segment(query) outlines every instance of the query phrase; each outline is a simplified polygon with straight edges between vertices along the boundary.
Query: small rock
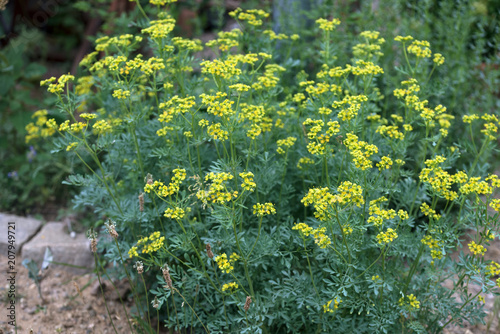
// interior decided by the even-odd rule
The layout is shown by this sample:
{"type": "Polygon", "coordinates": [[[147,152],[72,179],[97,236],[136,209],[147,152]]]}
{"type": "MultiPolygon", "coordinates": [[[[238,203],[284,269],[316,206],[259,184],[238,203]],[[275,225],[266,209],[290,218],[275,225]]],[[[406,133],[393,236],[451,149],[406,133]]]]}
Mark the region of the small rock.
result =
{"type": "Polygon", "coordinates": [[[19,253],[23,245],[34,235],[35,235],[42,225],[41,221],[35,219],[0,213],[0,227],[2,228],[2,232],[0,235],[0,253],[7,255],[8,253],[8,241],[9,229],[13,232],[15,236],[15,249],[16,253],[19,253]],[[8,227],[10,226],[14,226],[14,229],[8,227]],[[8,224],[13,223],[15,224],[8,224]]]}
{"type": "Polygon", "coordinates": [[[48,222],[35,237],[23,246],[22,255],[22,259],[30,258],[41,265],[46,248],[50,246],[54,262],[86,267],[81,269],[63,265],[50,264],[51,268],[58,268],[63,269],[74,274],[80,274],[84,273],[93,267],[94,261],[93,255],[89,248],[89,241],[84,234],[78,234],[73,240],[65,231],[65,224],[56,222],[48,222]]]}
{"type": "Polygon", "coordinates": [[[35,314],[35,313],[37,309],[36,307],[31,307],[33,308],[28,308],[26,311],[26,313],[31,315],[35,314]]]}
{"type": "MultiPolygon", "coordinates": [[[[92,296],[96,296],[101,294],[101,286],[99,283],[99,281],[95,281],[92,286],[90,292],[90,293],[92,296]]],[[[102,288],[105,292],[106,290],[106,283],[104,282],[102,282],[102,288]]]]}

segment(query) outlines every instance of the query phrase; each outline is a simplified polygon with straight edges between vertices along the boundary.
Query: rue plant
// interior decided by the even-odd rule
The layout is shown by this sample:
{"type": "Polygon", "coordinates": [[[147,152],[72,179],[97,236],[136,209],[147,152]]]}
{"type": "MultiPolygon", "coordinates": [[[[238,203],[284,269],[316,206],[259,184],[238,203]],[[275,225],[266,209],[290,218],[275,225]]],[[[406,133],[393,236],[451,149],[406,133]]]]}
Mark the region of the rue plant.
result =
{"type": "Polygon", "coordinates": [[[483,321],[484,295],[498,292],[500,264],[484,259],[491,241],[497,238],[500,201],[494,197],[500,182],[495,174],[488,174],[485,160],[497,143],[498,116],[482,109],[473,114],[448,109],[429,87],[439,66],[444,65],[446,56],[432,50],[429,42],[406,36],[393,36],[364,30],[351,50],[339,50],[333,40],[343,24],[337,19],[320,18],[316,22],[316,43],[309,45],[317,57],[294,62],[290,55],[301,42],[299,35],[278,34],[270,30],[269,12],[238,9],[230,13],[240,28],[218,34],[216,39],[203,45],[199,40],[174,37],[175,20],[168,14],[169,1],[152,1],[153,9],[140,8],[144,17],[136,34],[97,38],[95,50],[80,63],[88,75],[76,78],[68,74],[41,82],[60,101],[50,112],[38,112],[29,128],[29,139],[52,136],[55,147],[80,160],[89,173],[69,176],[67,183],[83,187],[74,203],[90,206],[109,223],[99,236],[91,234],[94,251],[116,265],[116,272],[129,281],[136,306],[129,327],[132,332],[156,333],[161,325],[183,333],[313,333],[329,332],[440,333],[448,324],[483,321]],[[399,64],[396,70],[380,66],[383,44],[394,44],[391,55],[399,64]],[[460,249],[464,236],[474,230],[465,252],[460,249]],[[49,116],[58,111],[68,116],[62,123],[49,116]],[[340,53],[349,54],[350,63],[337,63],[340,53]],[[157,9],[155,20],[147,14],[157,9]],[[388,87],[397,78],[399,85],[388,87]]]}

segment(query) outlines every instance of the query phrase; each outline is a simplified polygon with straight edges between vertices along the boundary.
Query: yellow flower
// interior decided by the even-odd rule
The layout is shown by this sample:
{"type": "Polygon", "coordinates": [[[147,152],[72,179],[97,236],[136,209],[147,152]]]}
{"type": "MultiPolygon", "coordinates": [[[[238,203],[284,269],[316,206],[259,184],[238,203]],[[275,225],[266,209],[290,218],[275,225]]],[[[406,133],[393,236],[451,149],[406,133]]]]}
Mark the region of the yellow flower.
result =
{"type": "Polygon", "coordinates": [[[83,114],[78,115],[82,118],[86,120],[91,120],[97,118],[97,115],[95,114],[85,113],[81,113],[83,114]]]}
{"type": "Polygon", "coordinates": [[[276,214],[276,211],[273,204],[272,203],[268,203],[260,204],[262,203],[257,203],[257,204],[253,206],[253,214],[255,214],[260,217],[262,217],[266,215],[275,214],[276,214]]]}
{"type": "Polygon", "coordinates": [[[442,65],[445,61],[445,59],[442,54],[438,53],[435,53],[434,55],[433,62],[438,66],[442,65]]]}
{"type": "Polygon", "coordinates": [[[479,255],[483,256],[485,254],[486,250],[486,249],[484,246],[476,244],[474,241],[471,241],[468,245],[470,251],[475,255],[479,255]]]}
{"type": "Polygon", "coordinates": [[[234,268],[228,260],[226,254],[223,254],[214,258],[220,270],[225,273],[231,273],[234,269],[234,268]]]}
{"type": "Polygon", "coordinates": [[[256,187],[256,184],[253,179],[254,175],[253,173],[249,172],[243,172],[238,175],[242,178],[243,178],[243,182],[241,185],[242,188],[248,191],[253,192],[256,187]]]}
{"type": "Polygon", "coordinates": [[[100,120],[93,124],[93,131],[98,135],[100,135],[108,133],[112,131],[112,128],[110,124],[104,120],[100,120]]]}
{"type": "Polygon", "coordinates": [[[397,233],[391,228],[388,228],[386,232],[380,232],[376,237],[378,241],[379,244],[383,245],[391,242],[398,237],[397,233]]]}
{"type": "Polygon", "coordinates": [[[341,23],[339,19],[335,18],[330,21],[323,18],[319,18],[321,19],[317,19],[316,22],[319,26],[320,29],[326,31],[333,31],[337,25],[338,26],[341,23]]]}
{"type": "Polygon", "coordinates": [[[173,209],[169,208],[165,211],[164,216],[168,218],[175,219],[182,219],[185,215],[185,210],[181,208],[177,207],[173,209]]]}
{"type": "Polygon", "coordinates": [[[66,151],[70,151],[77,147],[78,146],[78,142],[73,142],[71,143],[67,146],[66,151]]]}
{"type": "Polygon", "coordinates": [[[339,305],[342,301],[341,299],[337,297],[338,298],[333,299],[329,301],[324,305],[323,306],[324,313],[333,313],[334,311],[335,310],[338,309],[339,305]],[[333,308],[334,310],[332,310],[330,306],[331,306],[332,302],[334,302],[333,308]]]}
{"type": "Polygon", "coordinates": [[[230,293],[234,293],[235,290],[238,289],[238,284],[234,282],[229,283],[225,284],[222,287],[222,292],[224,292],[228,291],[230,293]]]}
{"type": "Polygon", "coordinates": [[[309,227],[307,224],[303,223],[297,223],[299,224],[295,224],[292,228],[294,230],[298,230],[305,236],[309,236],[313,230],[313,228],[309,227]]]}

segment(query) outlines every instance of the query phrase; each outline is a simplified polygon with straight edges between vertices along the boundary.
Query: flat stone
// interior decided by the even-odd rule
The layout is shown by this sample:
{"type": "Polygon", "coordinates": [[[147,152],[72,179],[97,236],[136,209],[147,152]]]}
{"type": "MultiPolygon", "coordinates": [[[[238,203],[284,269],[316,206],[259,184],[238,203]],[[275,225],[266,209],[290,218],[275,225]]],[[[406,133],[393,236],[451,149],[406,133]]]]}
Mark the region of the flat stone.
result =
{"type": "MultiPolygon", "coordinates": [[[[14,238],[11,237],[10,241],[15,241],[14,244],[16,253],[20,253],[21,248],[40,228],[42,224],[41,221],[35,219],[0,213],[0,254],[8,257],[9,243],[9,235],[16,237],[14,238]],[[13,226],[14,228],[9,228],[9,226],[13,226]]],[[[11,246],[11,251],[13,250],[11,246]]]]}
{"type": "Polygon", "coordinates": [[[65,228],[66,224],[58,222],[48,222],[42,229],[32,240],[25,244],[22,250],[22,256],[23,260],[27,258],[31,259],[37,263],[39,267],[41,267],[46,248],[49,247],[53,257],[52,261],[55,262],[84,267],[87,269],[74,268],[70,266],[51,263],[49,268],[55,268],[62,269],[75,274],[83,274],[93,267],[94,261],[93,253],[90,250],[90,243],[84,234],[76,234],[75,238],[72,238],[65,228]]]}

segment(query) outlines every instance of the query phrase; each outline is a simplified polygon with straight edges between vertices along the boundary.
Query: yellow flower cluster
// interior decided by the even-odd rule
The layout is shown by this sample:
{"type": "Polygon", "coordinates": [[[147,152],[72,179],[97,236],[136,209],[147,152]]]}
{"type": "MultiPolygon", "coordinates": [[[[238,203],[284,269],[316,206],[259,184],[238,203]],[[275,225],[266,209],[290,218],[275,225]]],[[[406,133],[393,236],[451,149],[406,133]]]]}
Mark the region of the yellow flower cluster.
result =
{"type": "Polygon", "coordinates": [[[112,96],[118,99],[125,99],[129,97],[130,97],[130,91],[128,90],[116,89],[118,90],[114,90],[112,96]]]}
{"type": "Polygon", "coordinates": [[[314,229],[304,223],[296,223],[292,228],[292,230],[297,230],[301,232],[304,236],[309,236],[312,232],[314,229]]]}
{"type": "Polygon", "coordinates": [[[405,304],[405,297],[401,297],[399,300],[399,305],[401,306],[408,305],[409,309],[411,310],[415,310],[420,308],[420,303],[413,294],[409,294],[407,297],[407,301],[405,304]]]}
{"type": "Polygon", "coordinates": [[[256,90],[260,90],[269,89],[275,87],[279,81],[279,76],[278,78],[277,73],[286,71],[284,67],[274,64],[267,64],[265,67],[264,75],[258,77],[256,83],[252,84],[252,88],[256,90]]]}
{"type": "Polygon", "coordinates": [[[218,32],[218,38],[207,42],[205,45],[209,47],[218,46],[219,50],[224,51],[222,52],[229,51],[231,48],[239,46],[238,40],[237,40],[242,33],[240,29],[234,29],[231,31],[227,31],[229,32],[224,31],[218,32]]]}
{"type": "Polygon", "coordinates": [[[373,144],[369,144],[364,141],[358,141],[358,137],[351,133],[346,133],[346,139],[343,143],[349,150],[356,168],[363,170],[365,170],[372,167],[372,161],[369,159],[373,154],[378,153],[378,148],[373,144]]]}
{"type": "MultiPolygon", "coordinates": [[[[396,213],[394,209],[386,210],[382,208],[380,203],[386,202],[388,200],[384,197],[374,200],[370,201],[369,212],[370,216],[367,221],[369,223],[373,223],[376,227],[381,227],[385,219],[386,220],[392,219],[396,217],[396,213]]],[[[401,212],[400,218],[403,219],[405,217],[403,209],[401,212]]]]}
{"type": "Polygon", "coordinates": [[[84,56],[82,60],[80,61],[79,66],[83,66],[90,67],[95,61],[95,59],[99,53],[100,52],[94,51],[84,56]]]}
{"type": "Polygon", "coordinates": [[[382,74],[384,73],[383,69],[379,66],[370,61],[358,60],[355,62],[356,66],[352,66],[348,64],[346,65],[346,69],[350,71],[353,75],[358,76],[366,76],[370,75],[373,76],[378,74],[382,74]]]}
{"type": "Polygon", "coordinates": [[[343,203],[343,198],[338,195],[333,195],[330,193],[328,188],[324,187],[325,188],[313,188],[309,189],[307,194],[303,198],[301,201],[306,206],[313,204],[315,210],[314,214],[317,219],[324,221],[329,217],[329,206],[335,203],[343,203]]]}
{"type": "Polygon", "coordinates": [[[352,203],[360,207],[364,204],[363,191],[362,187],[349,181],[343,181],[337,189],[338,194],[342,199],[342,203],[352,203]]]}
{"type": "Polygon", "coordinates": [[[466,195],[473,193],[483,195],[487,195],[492,193],[493,192],[493,188],[485,181],[481,181],[481,177],[470,177],[467,182],[460,187],[460,192],[461,192],[466,195]]]}
{"type": "Polygon", "coordinates": [[[218,92],[214,95],[201,94],[202,102],[203,104],[208,106],[207,111],[209,113],[219,117],[228,117],[234,114],[235,110],[232,109],[233,101],[227,99],[221,100],[228,95],[225,93],[218,92]]]}
{"type": "Polygon", "coordinates": [[[475,114],[470,114],[472,115],[463,115],[463,117],[462,118],[464,123],[470,124],[475,120],[479,119],[479,116],[475,114]]]}
{"type": "Polygon", "coordinates": [[[336,298],[329,301],[324,305],[323,304],[323,309],[324,313],[333,313],[334,311],[334,310],[338,309],[339,305],[342,301],[340,298],[336,298]],[[332,301],[333,303],[334,301],[333,310],[331,308],[332,301]]]}
{"type": "Polygon", "coordinates": [[[437,65],[435,66],[439,66],[445,63],[445,59],[443,55],[439,53],[435,53],[434,55],[433,62],[437,65]]]}
{"type": "Polygon", "coordinates": [[[139,247],[142,247],[142,254],[149,254],[157,251],[162,247],[164,243],[165,237],[160,237],[160,233],[161,232],[157,231],[152,233],[149,237],[145,237],[141,239],[137,242],[137,246],[132,246],[128,253],[130,258],[134,256],[138,256],[140,251],[139,252],[139,247]]]}
{"type": "Polygon", "coordinates": [[[273,204],[272,203],[268,203],[260,204],[262,203],[258,203],[253,206],[253,214],[257,215],[257,216],[261,217],[272,214],[276,214],[276,210],[273,204]]]}
{"type": "Polygon", "coordinates": [[[487,249],[483,246],[479,244],[477,244],[473,241],[471,241],[468,245],[469,249],[474,255],[478,255],[482,256],[485,254],[486,250],[487,249]]]}
{"type": "Polygon", "coordinates": [[[364,31],[360,33],[360,36],[364,38],[365,43],[359,43],[353,47],[353,55],[360,59],[364,58],[365,59],[369,59],[374,56],[379,57],[384,55],[381,51],[381,44],[385,43],[385,38],[379,38],[379,32],[375,31],[364,31]]]}
{"type": "Polygon", "coordinates": [[[320,29],[326,31],[332,31],[334,30],[336,26],[340,25],[341,21],[339,19],[335,18],[330,21],[326,19],[322,18],[318,19],[317,18],[316,22],[319,26],[320,29]]]}
{"type": "Polygon", "coordinates": [[[184,114],[190,111],[192,107],[196,105],[194,96],[187,96],[182,98],[176,95],[169,100],[159,104],[159,109],[164,110],[162,114],[160,114],[158,120],[163,123],[167,123],[171,121],[174,115],[184,114]]]}
{"type": "Polygon", "coordinates": [[[246,92],[250,90],[252,88],[249,86],[244,84],[238,83],[239,84],[230,85],[229,88],[232,89],[236,90],[239,93],[246,92]]]}
{"type": "Polygon", "coordinates": [[[238,175],[243,179],[243,184],[242,182],[241,187],[245,190],[252,192],[253,192],[256,187],[256,184],[253,179],[254,178],[254,174],[251,172],[243,172],[238,175]]]}
{"type": "Polygon", "coordinates": [[[74,149],[78,146],[78,142],[74,142],[70,143],[66,148],[66,151],[70,151],[74,149]]]}
{"type": "MultiPolygon", "coordinates": [[[[91,92],[91,88],[94,84],[94,80],[92,76],[84,76],[77,79],[77,84],[75,87],[75,94],[80,96],[81,95],[88,94],[91,92]]],[[[87,101],[83,101],[82,104],[84,106],[86,102],[87,101]]],[[[79,106],[79,110],[83,109],[84,108],[79,106]]]]}
{"type": "Polygon", "coordinates": [[[311,188],[301,201],[306,206],[313,205],[315,209],[314,216],[320,220],[326,220],[329,216],[329,207],[337,202],[341,205],[352,203],[359,207],[364,203],[362,187],[349,181],[344,181],[337,189],[338,194],[334,195],[330,193],[328,188],[311,188]]]}
{"type": "Polygon", "coordinates": [[[427,235],[420,241],[424,244],[428,246],[431,252],[431,256],[433,260],[436,259],[440,259],[443,257],[443,253],[442,248],[443,244],[442,241],[434,238],[430,235],[427,235]]]}
{"type": "Polygon", "coordinates": [[[313,120],[309,118],[302,122],[304,126],[312,125],[307,132],[308,139],[315,140],[308,143],[307,148],[310,153],[314,155],[322,155],[326,153],[326,149],[331,137],[335,134],[340,133],[340,124],[336,121],[329,121],[327,124],[327,128],[325,133],[317,134],[322,131],[324,124],[323,120],[313,120]]]}
{"type": "Polygon", "coordinates": [[[238,58],[231,55],[225,60],[214,59],[213,61],[204,61],[199,64],[202,68],[202,73],[208,73],[213,75],[216,77],[220,77],[226,79],[230,79],[235,76],[241,75],[241,69],[237,68],[238,62],[238,58]]]}
{"type": "Polygon", "coordinates": [[[297,168],[302,170],[303,168],[304,170],[304,165],[314,164],[314,161],[312,159],[305,157],[301,157],[303,158],[300,158],[297,164],[297,168]]]}
{"type": "Polygon", "coordinates": [[[381,161],[376,164],[376,165],[380,171],[383,169],[390,169],[393,164],[393,162],[391,158],[387,156],[383,156],[381,159],[381,161]]]}
{"type": "Polygon", "coordinates": [[[288,39],[288,37],[287,35],[282,33],[278,34],[277,34],[272,30],[265,30],[264,29],[263,34],[269,36],[270,40],[283,40],[288,39]]]}
{"type": "Polygon", "coordinates": [[[149,182],[145,185],[144,190],[145,193],[149,193],[152,191],[156,193],[160,197],[164,197],[172,195],[179,191],[179,186],[186,177],[186,173],[185,169],[174,169],[173,171],[174,175],[171,180],[168,186],[164,185],[164,183],[160,181],[156,181],[149,183],[149,182]]]}
{"type": "Polygon", "coordinates": [[[99,120],[95,122],[92,127],[93,128],[93,132],[98,135],[102,135],[108,133],[109,133],[112,131],[112,127],[107,121],[103,120],[99,120]]]}
{"type": "Polygon", "coordinates": [[[220,270],[225,273],[231,273],[234,269],[233,264],[241,257],[235,253],[234,253],[230,256],[229,261],[226,254],[218,255],[220,256],[215,257],[215,260],[220,270]]]}
{"type": "Polygon", "coordinates": [[[39,110],[35,112],[31,117],[36,119],[35,123],[31,122],[27,124],[25,128],[27,132],[25,139],[26,143],[28,143],[32,140],[39,138],[45,138],[53,135],[57,129],[57,125],[54,119],[47,120],[48,111],[44,109],[43,110],[39,110]]]}
{"type": "Polygon", "coordinates": [[[277,152],[279,154],[285,154],[285,149],[284,151],[283,147],[286,147],[286,150],[292,146],[293,146],[296,141],[297,138],[295,137],[288,137],[285,139],[281,139],[277,141],[277,147],[278,145],[277,152]]]}
{"type": "Polygon", "coordinates": [[[222,129],[222,125],[219,123],[215,123],[207,127],[207,132],[210,137],[215,140],[219,140],[224,141],[228,139],[229,135],[228,131],[222,129]]]}
{"type": "Polygon", "coordinates": [[[185,51],[183,50],[195,52],[202,51],[203,49],[201,40],[197,39],[187,39],[180,37],[173,37],[172,40],[173,45],[177,47],[180,51],[185,51]]]}
{"type": "Polygon", "coordinates": [[[266,116],[265,108],[261,105],[251,105],[244,103],[240,104],[241,110],[239,114],[239,122],[243,122],[247,119],[250,123],[250,128],[247,132],[247,136],[252,139],[254,139],[262,133],[262,131],[270,131],[271,127],[270,126],[272,119],[266,116]]]}
{"type": "Polygon", "coordinates": [[[439,220],[441,217],[441,215],[436,213],[436,212],[434,209],[430,208],[428,204],[423,202],[420,208],[422,212],[425,216],[428,216],[436,220],[439,220]]]}
{"type": "Polygon", "coordinates": [[[233,179],[233,175],[225,172],[217,173],[211,172],[205,176],[205,181],[211,181],[208,191],[203,190],[199,190],[196,195],[198,199],[200,199],[205,205],[209,201],[213,203],[224,204],[232,199],[237,197],[238,193],[237,191],[231,192],[226,188],[225,182],[229,180],[233,179]]]}
{"type": "Polygon", "coordinates": [[[413,40],[413,37],[411,36],[404,36],[406,37],[401,36],[397,36],[393,39],[396,41],[398,41],[404,43],[408,42],[413,40]]]}
{"type": "Polygon", "coordinates": [[[323,227],[315,229],[311,228],[311,227],[304,223],[297,223],[299,224],[295,224],[292,228],[293,230],[297,230],[305,237],[312,235],[314,239],[316,244],[321,248],[324,249],[328,247],[331,243],[331,241],[329,237],[325,234],[326,230],[326,227],[323,227]]]}
{"type": "Polygon", "coordinates": [[[358,112],[361,108],[361,103],[368,101],[367,95],[347,95],[340,101],[333,101],[332,107],[336,109],[343,108],[339,113],[338,116],[343,121],[348,121],[352,119],[357,116],[358,112]]]}
{"type": "Polygon", "coordinates": [[[500,264],[492,260],[490,264],[486,266],[486,276],[490,278],[496,276],[500,275],[500,264]]]}
{"type": "Polygon", "coordinates": [[[420,173],[419,177],[422,182],[430,184],[433,190],[438,194],[448,200],[452,201],[458,198],[458,194],[455,191],[451,190],[452,185],[456,183],[460,183],[464,182],[467,176],[463,172],[459,172],[455,175],[451,175],[441,167],[438,165],[446,161],[444,157],[437,154],[434,159],[429,159],[425,161],[427,168],[423,168],[420,173]]]}
{"type": "Polygon", "coordinates": [[[394,125],[389,126],[385,125],[380,125],[375,132],[380,134],[385,137],[386,135],[390,138],[403,140],[404,139],[404,135],[401,131],[400,133],[398,126],[394,125]]]}
{"type": "Polygon", "coordinates": [[[149,0],[149,2],[153,5],[160,6],[164,6],[164,5],[177,2],[177,0],[149,0]]]}
{"type": "Polygon", "coordinates": [[[226,291],[230,293],[234,293],[237,288],[238,290],[238,284],[234,282],[229,282],[231,283],[224,284],[222,287],[222,292],[226,292],[226,291]]]}
{"type": "Polygon", "coordinates": [[[481,133],[484,133],[486,137],[490,140],[496,140],[497,136],[498,128],[497,126],[498,122],[498,118],[494,115],[492,115],[486,114],[480,117],[487,122],[484,125],[484,129],[481,130],[481,133]]]}
{"type": "Polygon", "coordinates": [[[52,77],[46,80],[42,80],[39,85],[42,86],[48,85],[47,91],[51,93],[58,94],[58,95],[64,92],[64,88],[67,83],[67,82],[72,81],[76,78],[72,75],[68,74],[65,74],[60,76],[57,80],[57,82],[58,83],[53,83],[57,79],[54,77],[52,77]]]}
{"type": "Polygon", "coordinates": [[[175,25],[175,21],[173,18],[169,17],[168,18],[160,20],[154,20],[150,21],[150,27],[141,30],[142,33],[145,33],[151,36],[151,38],[155,39],[159,39],[167,37],[170,32],[174,29],[175,25]]]}
{"type": "Polygon", "coordinates": [[[424,41],[414,40],[411,45],[407,46],[407,51],[412,54],[414,54],[419,58],[427,58],[431,57],[431,53],[430,44],[428,41],[424,41]]]}
{"type": "Polygon", "coordinates": [[[165,211],[164,216],[171,219],[182,219],[185,215],[185,210],[181,208],[177,207],[176,207],[173,209],[169,208],[165,211]]]}
{"type": "Polygon", "coordinates": [[[88,121],[93,119],[97,118],[97,115],[96,114],[88,113],[83,113],[79,115],[79,117],[88,121]]]}
{"type": "Polygon", "coordinates": [[[255,26],[261,26],[263,23],[263,19],[267,18],[270,14],[260,9],[256,10],[257,9],[252,9],[244,11],[240,8],[237,8],[237,9],[229,13],[230,16],[239,20],[243,21],[247,21],[250,25],[255,26]]]}
{"type": "Polygon", "coordinates": [[[500,199],[493,199],[489,204],[491,208],[497,212],[500,212],[500,199]]]}
{"type": "Polygon", "coordinates": [[[378,243],[382,245],[387,244],[391,242],[398,237],[397,233],[391,228],[388,228],[386,232],[380,232],[376,237],[378,241],[378,243]]]}
{"type": "Polygon", "coordinates": [[[96,45],[95,50],[100,52],[103,51],[108,51],[112,47],[118,48],[121,47],[125,47],[129,46],[133,43],[140,43],[144,39],[140,36],[134,36],[130,34],[126,34],[116,37],[112,37],[104,36],[96,40],[96,45]]]}

